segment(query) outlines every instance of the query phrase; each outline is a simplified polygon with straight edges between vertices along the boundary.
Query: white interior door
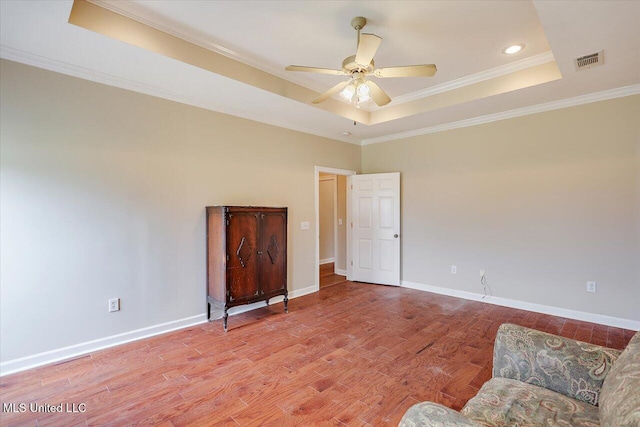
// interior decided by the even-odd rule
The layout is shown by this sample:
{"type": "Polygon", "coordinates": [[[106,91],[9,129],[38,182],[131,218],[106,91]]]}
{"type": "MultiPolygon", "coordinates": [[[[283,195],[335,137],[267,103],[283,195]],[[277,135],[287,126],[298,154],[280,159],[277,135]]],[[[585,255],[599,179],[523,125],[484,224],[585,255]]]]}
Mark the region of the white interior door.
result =
{"type": "Polygon", "coordinates": [[[350,280],[390,285],[400,285],[400,172],[390,173],[355,175],[349,177],[349,189],[351,193],[351,223],[350,232],[351,271],[350,280]]]}

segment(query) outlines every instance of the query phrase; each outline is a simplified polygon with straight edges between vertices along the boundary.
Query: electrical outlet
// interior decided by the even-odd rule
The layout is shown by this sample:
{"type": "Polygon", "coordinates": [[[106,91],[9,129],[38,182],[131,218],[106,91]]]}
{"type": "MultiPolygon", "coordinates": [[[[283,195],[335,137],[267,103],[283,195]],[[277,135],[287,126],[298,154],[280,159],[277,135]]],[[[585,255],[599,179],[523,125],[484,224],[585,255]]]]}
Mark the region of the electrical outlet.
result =
{"type": "Polygon", "coordinates": [[[587,292],[590,292],[595,293],[597,288],[596,282],[592,281],[588,281],[587,284],[586,288],[587,292]]]}
{"type": "Polygon", "coordinates": [[[343,225],[343,221],[340,217],[338,220],[338,225],[341,225],[339,226],[343,225]]]}
{"type": "Polygon", "coordinates": [[[119,298],[115,298],[113,299],[109,299],[108,304],[108,311],[111,312],[119,311],[120,309],[120,300],[119,298]]]}
{"type": "Polygon", "coordinates": [[[451,274],[457,274],[457,267],[454,265],[452,265],[451,268],[451,274]]]}
{"type": "Polygon", "coordinates": [[[484,277],[485,275],[485,271],[484,269],[480,269],[480,277],[484,277]]]}

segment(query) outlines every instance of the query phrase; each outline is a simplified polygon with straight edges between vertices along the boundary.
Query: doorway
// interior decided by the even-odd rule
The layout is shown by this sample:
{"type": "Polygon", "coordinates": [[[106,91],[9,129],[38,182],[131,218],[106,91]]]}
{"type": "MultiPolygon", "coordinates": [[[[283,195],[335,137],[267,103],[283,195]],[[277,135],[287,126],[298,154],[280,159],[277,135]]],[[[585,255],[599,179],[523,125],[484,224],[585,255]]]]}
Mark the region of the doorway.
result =
{"type": "Polygon", "coordinates": [[[347,226],[349,219],[347,192],[347,177],[356,173],[355,171],[345,170],[316,166],[315,171],[316,245],[316,266],[315,285],[316,291],[323,287],[342,282],[346,279],[348,254],[347,231],[347,226]]]}
{"type": "Polygon", "coordinates": [[[346,281],[346,232],[345,228],[346,222],[346,176],[325,173],[321,172],[319,179],[319,261],[320,289],[346,281]]]}

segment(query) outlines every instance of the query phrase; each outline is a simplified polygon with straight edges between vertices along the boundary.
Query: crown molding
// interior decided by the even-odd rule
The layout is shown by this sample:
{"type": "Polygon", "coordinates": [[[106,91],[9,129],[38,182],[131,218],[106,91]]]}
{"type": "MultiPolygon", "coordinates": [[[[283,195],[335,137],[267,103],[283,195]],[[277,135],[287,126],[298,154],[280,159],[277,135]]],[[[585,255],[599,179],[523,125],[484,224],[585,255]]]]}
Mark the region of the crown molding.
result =
{"type": "Polygon", "coordinates": [[[297,78],[295,74],[289,73],[284,70],[273,66],[267,65],[255,59],[213,42],[185,28],[178,31],[166,24],[161,23],[156,19],[144,16],[145,12],[132,2],[118,2],[103,0],[85,0],[95,5],[133,20],[160,31],[166,33],[203,48],[225,56],[229,58],[265,72],[272,74],[308,88],[317,92],[322,93],[328,89],[316,83],[303,78],[297,78]],[[125,9],[121,5],[126,5],[125,9]]]}
{"type": "MultiPolygon", "coordinates": [[[[267,65],[252,58],[241,54],[216,43],[214,43],[183,28],[181,32],[175,30],[168,25],[164,25],[150,18],[144,17],[143,11],[133,3],[116,2],[103,0],[85,0],[88,2],[105,9],[141,23],[145,25],[183,40],[203,48],[225,56],[239,62],[305,87],[319,93],[323,93],[329,88],[316,82],[297,76],[296,73],[287,72],[283,69],[267,65]],[[121,8],[122,4],[126,4],[128,8],[121,8]]],[[[365,111],[370,112],[377,107],[372,100],[360,106],[360,108],[365,111]]],[[[345,100],[340,97],[332,97],[335,99],[351,106],[351,102],[345,100]]],[[[355,142],[345,140],[344,142],[354,143],[355,142]]]]}
{"type": "Polygon", "coordinates": [[[268,68],[254,60],[239,53],[218,44],[213,43],[193,34],[186,34],[175,30],[166,25],[163,25],[151,19],[143,17],[140,9],[137,14],[131,10],[139,7],[132,3],[123,3],[128,5],[126,9],[119,6],[119,2],[111,2],[103,0],[85,0],[95,5],[133,20],[155,29],[179,38],[188,42],[220,54],[264,71],[269,71],[268,68]]]}
{"type": "MultiPolygon", "coordinates": [[[[178,33],[195,33],[179,24],[171,23],[167,18],[151,16],[135,6],[128,7],[125,2],[109,9],[98,5],[105,0],[74,0],[69,20],[71,24],[162,55],[222,76],[308,105],[309,100],[319,94],[303,85],[293,83],[288,77],[283,77],[231,58],[235,53],[216,45],[203,46],[205,36],[197,32],[193,38],[178,33]],[[136,15],[147,15],[145,23],[136,15]],[[178,27],[175,31],[165,27],[178,27]],[[129,16],[123,15],[128,8],[129,16]],[[126,10],[115,11],[118,7],[126,10]]],[[[452,93],[445,105],[460,103],[461,98],[457,92],[482,86],[485,90],[469,90],[468,96],[474,98],[497,94],[561,77],[552,56],[550,52],[493,69],[413,95],[421,98],[398,103],[373,113],[367,107],[358,109],[336,99],[329,99],[321,105],[315,104],[311,106],[363,124],[372,125],[412,115],[432,109],[429,101],[438,96],[445,97],[452,93]],[[516,84],[497,85],[497,80],[517,80],[518,76],[521,80],[516,84]],[[552,66],[553,70],[549,69],[536,78],[532,75],[547,66],[552,66]]],[[[269,115],[268,111],[254,111],[249,107],[241,107],[257,115],[269,115]]],[[[287,122],[287,118],[277,118],[276,120],[287,122]]]]}
{"type": "MultiPolygon", "coordinates": [[[[522,70],[554,61],[555,59],[552,52],[548,51],[537,55],[487,70],[457,79],[435,86],[407,94],[395,97],[393,100],[393,106],[456,89],[516,72],[522,70]]],[[[386,107],[376,107],[369,108],[371,112],[386,107]]]]}
{"type": "Polygon", "coordinates": [[[214,102],[210,99],[191,97],[181,93],[168,90],[152,85],[79,66],[0,45],[0,58],[9,60],[59,73],[103,84],[193,106],[254,121],[287,129],[356,145],[360,145],[359,141],[353,139],[336,136],[296,126],[247,111],[214,102]]]}
{"type": "MultiPolygon", "coordinates": [[[[158,22],[158,18],[154,19],[138,6],[130,2],[118,2],[103,0],[85,0],[90,3],[130,19],[198,46],[222,55],[234,60],[323,94],[328,88],[315,82],[299,77],[280,68],[269,65],[213,42],[186,28],[177,31],[169,25],[158,22]]],[[[393,101],[393,106],[473,84],[556,60],[552,52],[548,51],[531,57],[516,61],[442,84],[437,86],[395,97],[393,101]]],[[[380,107],[371,101],[359,106],[364,111],[371,112],[386,108],[386,106],[380,107]]],[[[346,104],[352,104],[339,97],[333,98],[346,104]]]]}
{"type": "Polygon", "coordinates": [[[362,139],[361,144],[362,146],[397,140],[472,126],[544,112],[612,99],[640,94],[640,84],[636,84],[619,88],[574,97],[502,112],[429,127],[374,138],[362,139]]]}
{"type": "Polygon", "coordinates": [[[151,85],[86,68],[0,45],[0,58],[5,59],[83,79],[145,94],[255,121],[287,129],[343,142],[362,146],[391,141],[488,123],[496,121],[611,99],[633,95],[640,94],[640,84],[618,88],[551,102],[463,120],[379,137],[356,140],[335,135],[327,134],[266,118],[257,114],[213,102],[209,99],[199,99],[151,85]]]}

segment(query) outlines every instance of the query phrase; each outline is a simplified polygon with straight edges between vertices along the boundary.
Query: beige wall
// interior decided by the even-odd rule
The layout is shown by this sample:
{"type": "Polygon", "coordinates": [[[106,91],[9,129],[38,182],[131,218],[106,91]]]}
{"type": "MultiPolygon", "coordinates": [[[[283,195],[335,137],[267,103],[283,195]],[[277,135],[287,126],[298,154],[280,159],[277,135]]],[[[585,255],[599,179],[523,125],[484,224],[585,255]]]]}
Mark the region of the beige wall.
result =
{"type": "Polygon", "coordinates": [[[481,294],[478,270],[484,268],[494,296],[637,320],[640,287],[640,96],[618,99],[362,148],[352,145],[249,121],[1,60],[0,65],[0,329],[0,361],[4,361],[201,314],[205,312],[205,206],[219,203],[289,206],[289,290],[295,292],[313,286],[315,278],[315,230],[300,230],[300,221],[314,222],[314,165],[359,171],[361,160],[365,172],[402,172],[403,280],[481,294]],[[122,312],[107,314],[107,299],[121,297],[122,312]],[[587,280],[599,282],[596,295],[584,291],[587,280]],[[450,275],[451,264],[458,266],[458,275],[450,275]]]}
{"type": "Polygon", "coordinates": [[[3,361],[205,313],[205,235],[204,206],[219,204],[288,206],[289,210],[288,280],[290,292],[315,286],[315,229],[300,230],[300,221],[315,223],[315,165],[354,170],[359,170],[361,147],[271,126],[86,81],[1,60],[1,149],[0,210],[1,230],[0,322],[2,341],[0,357],[3,361]],[[121,297],[123,309],[117,313],[107,313],[107,299],[121,297]]]}
{"type": "Polygon", "coordinates": [[[479,270],[484,268],[493,296],[640,321],[640,115],[640,96],[632,96],[466,128],[362,147],[362,173],[400,171],[402,184],[402,280],[481,294],[479,270]],[[598,283],[597,293],[586,293],[586,281],[598,283]],[[451,275],[451,265],[457,265],[457,275],[451,275]]]}

